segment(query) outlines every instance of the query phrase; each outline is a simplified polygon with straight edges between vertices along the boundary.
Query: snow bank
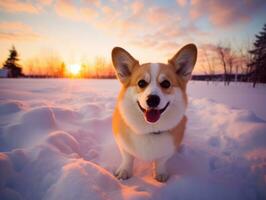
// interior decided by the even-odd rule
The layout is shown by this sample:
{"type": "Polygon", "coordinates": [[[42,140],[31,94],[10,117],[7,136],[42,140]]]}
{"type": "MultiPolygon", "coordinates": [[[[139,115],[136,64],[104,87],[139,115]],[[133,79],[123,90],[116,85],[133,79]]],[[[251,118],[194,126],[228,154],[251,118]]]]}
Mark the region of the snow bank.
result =
{"type": "MultiPolygon", "coordinates": [[[[266,199],[266,122],[257,116],[253,109],[248,110],[239,108],[235,109],[220,103],[224,99],[204,98],[196,98],[192,95],[187,113],[189,120],[184,141],[179,151],[169,160],[168,165],[171,176],[168,182],[164,184],[156,182],[151,176],[151,164],[137,160],[134,167],[134,177],[126,181],[118,181],[112,174],[113,170],[117,167],[120,161],[120,156],[112,135],[111,126],[111,116],[119,86],[117,81],[99,80],[90,81],[79,80],[0,80],[0,125],[0,199],[117,199],[240,199],[266,199]]],[[[189,93],[197,95],[199,89],[204,93],[208,93],[209,89],[213,87],[193,82],[189,86],[189,93]]],[[[220,93],[226,92],[227,88],[218,86],[220,93]]],[[[237,90],[242,89],[246,91],[246,86],[237,86],[237,90]]],[[[261,95],[261,89],[251,91],[256,95],[256,91],[261,95]]],[[[227,94],[229,103],[231,96],[227,94]]],[[[230,87],[232,91],[236,89],[230,87]]]]}
{"type": "Polygon", "coordinates": [[[266,106],[264,106],[266,99],[266,93],[265,84],[258,84],[254,90],[251,83],[243,83],[239,82],[237,83],[231,82],[229,87],[225,87],[223,82],[210,82],[208,85],[206,82],[196,81],[192,81],[188,86],[188,92],[190,97],[197,98],[206,98],[214,100],[220,103],[222,103],[234,108],[247,109],[253,112],[262,119],[266,120],[266,106]]]}

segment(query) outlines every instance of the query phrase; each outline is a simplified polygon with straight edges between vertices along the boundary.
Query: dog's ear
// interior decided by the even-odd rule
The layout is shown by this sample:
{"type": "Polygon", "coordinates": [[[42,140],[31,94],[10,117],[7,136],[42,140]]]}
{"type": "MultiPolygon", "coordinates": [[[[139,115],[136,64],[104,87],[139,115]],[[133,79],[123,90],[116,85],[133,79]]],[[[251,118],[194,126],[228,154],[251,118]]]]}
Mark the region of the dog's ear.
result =
{"type": "Polygon", "coordinates": [[[112,60],[118,79],[124,84],[128,81],[131,75],[133,68],[137,65],[139,65],[139,62],[135,59],[125,50],[124,49],[119,47],[115,47],[112,51],[112,60]]]}
{"type": "Polygon", "coordinates": [[[193,44],[189,44],[187,45],[186,45],[177,52],[172,59],[171,58],[168,62],[175,67],[175,70],[178,75],[179,75],[186,81],[190,80],[193,69],[196,62],[197,56],[197,47],[193,44]]]}

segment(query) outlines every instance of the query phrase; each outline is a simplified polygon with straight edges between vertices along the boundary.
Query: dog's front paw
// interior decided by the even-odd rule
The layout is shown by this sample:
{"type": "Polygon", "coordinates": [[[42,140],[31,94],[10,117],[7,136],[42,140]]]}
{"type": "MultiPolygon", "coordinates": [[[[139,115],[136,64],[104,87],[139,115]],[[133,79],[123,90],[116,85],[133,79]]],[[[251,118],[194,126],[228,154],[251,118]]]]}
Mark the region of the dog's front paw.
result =
{"type": "Polygon", "coordinates": [[[115,175],[117,179],[125,180],[130,178],[132,176],[132,172],[131,174],[128,170],[122,168],[121,170],[120,168],[116,170],[114,174],[115,175]]]}
{"type": "Polygon", "coordinates": [[[157,181],[162,182],[166,182],[168,180],[169,176],[167,173],[162,173],[164,174],[156,174],[154,177],[157,181]]]}

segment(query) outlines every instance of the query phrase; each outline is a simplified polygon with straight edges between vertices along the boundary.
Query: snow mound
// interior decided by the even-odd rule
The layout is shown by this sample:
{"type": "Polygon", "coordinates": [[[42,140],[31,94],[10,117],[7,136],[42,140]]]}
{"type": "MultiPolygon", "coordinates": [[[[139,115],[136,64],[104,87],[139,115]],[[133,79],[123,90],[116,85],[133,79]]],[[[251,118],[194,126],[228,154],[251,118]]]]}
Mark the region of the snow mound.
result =
{"type": "Polygon", "coordinates": [[[121,198],[121,194],[117,193],[114,197],[112,193],[115,191],[120,191],[121,189],[120,183],[114,178],[112,174],[99,166],[87,161],[81,160],[76,160],[69,163],[64,166],[61,171],[59,178],[53,186],[49,188],[46,195],[44,199],[51,200],[64,199],[68,200],[75,199],[100,199],[121,198]]]}
{"type": "Polygon", "coordinates": [[[25,106],[21,101],[7,101],[5,102],[0,102],[0,107],[1,113],[0,113],[1,115],[5,115],[14,113],[24,110],[26,108],[26,104],[25,106]]]}
{"type": "Polygon", "coordinates": [[[25,125],[34,129],[55,129],[56,125],[55,118],[54,114],[51,108],[47,107],[36,107],[38,108],[34,108],[27,112],[22,115],[21,119],[21,123],[25,125]]]}
{"type": "Polygon", "coordinates": [[[27,110],[22,113],[20,113],[16,116],[13,117],[11,122],[5,126],[3,132],[1,136],[6,149],[20,148],[22,147],[31,146],[42,141],[46,135],[48,133],[52,130],[56,130],[56,124],[55,117],[53,113],[49,107],[38,107],[36,108],[32,108],[31,110],[27,110]]]}
{"type": "Polygon", "coordinates": [[[74,153],[80,154],[80,152],[79,145],[77,141],[74,137],[67,133],[63,131],[55,131],[57,132],[53,132],[48,135],[47,142],[55,146],[61,152],[65,154],[69,154],[74,153]]]}
{"type": "Polygon", "coordinates": [[[13,173],[12,169],[12,165],[7,155],[2,153],[0,155],[0,173],[1,177],[0,182],[0,187],[1,189],[5,187],[7,184],[9,178],[13,173]]]}
{"type": "Polygon", "coordinates": [[[76,120],[79,120],[80,119],[80,115],[79,113],[68,108],[58,107],[49,107],[49,108],[54,115],[54,118],[58,121],[66,122],[67,123],[72,122],[76,120]]]}

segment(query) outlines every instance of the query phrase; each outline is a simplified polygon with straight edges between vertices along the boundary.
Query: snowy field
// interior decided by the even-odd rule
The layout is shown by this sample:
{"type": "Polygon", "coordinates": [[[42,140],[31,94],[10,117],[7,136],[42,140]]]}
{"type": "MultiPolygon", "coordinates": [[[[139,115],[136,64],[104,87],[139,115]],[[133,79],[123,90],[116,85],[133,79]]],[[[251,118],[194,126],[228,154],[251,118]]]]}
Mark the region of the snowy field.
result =
{"type": "Polygon", "coordinates": [[[171,176],[167,183],[159,183],[151,177],[151,164],[138,160],[135,164],[133,177],[125,181],[118,181],[112,174],[113,170],[117,167],[120,161],[120,155],[112,135],[111,124],[112,113],[120,86],[117,80],[8,80],[0,79],[0,199],[55,200],[83,200],[155,199],[178,199],[241,200],[266,199],[266,86],[259,85],[254,90],[249,84],[237,83],[225,88],[222,83],[218,83],[190,82],[188,87],[189,103],[187,114],[189,120],[184,141],[179,151],[169,160],[168,165],[171,176]]]}

